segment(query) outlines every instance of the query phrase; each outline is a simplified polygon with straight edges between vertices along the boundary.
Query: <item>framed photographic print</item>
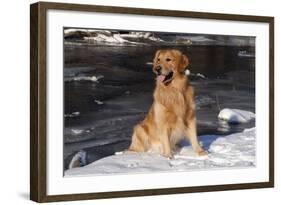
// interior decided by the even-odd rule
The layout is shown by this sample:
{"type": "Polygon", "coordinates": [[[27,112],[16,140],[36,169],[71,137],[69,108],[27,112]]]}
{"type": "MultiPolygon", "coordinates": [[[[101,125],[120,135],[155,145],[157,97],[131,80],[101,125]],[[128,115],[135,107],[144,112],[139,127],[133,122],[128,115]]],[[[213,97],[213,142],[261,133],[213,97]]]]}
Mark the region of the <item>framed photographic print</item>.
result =
{"type": "Polygon", "coordinates": [[[30,190],[31,201],[43,202],[168,194],[274,187],[274,17],[147,9],[39,2],[31,5],[30,32],[31,91],[30,190]]]}

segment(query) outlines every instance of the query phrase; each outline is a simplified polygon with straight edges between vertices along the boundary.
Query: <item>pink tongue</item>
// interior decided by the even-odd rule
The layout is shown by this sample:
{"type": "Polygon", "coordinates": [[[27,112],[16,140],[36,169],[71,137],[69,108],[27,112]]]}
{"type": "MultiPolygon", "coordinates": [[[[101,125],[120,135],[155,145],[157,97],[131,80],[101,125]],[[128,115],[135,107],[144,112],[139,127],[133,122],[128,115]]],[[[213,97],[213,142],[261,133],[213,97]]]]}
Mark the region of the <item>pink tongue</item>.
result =
{"type": "Polygon", "coordinates": [[[163,82],[165,78],[165,75],[158,75],[157,77],[157,81],[163,82]]]}

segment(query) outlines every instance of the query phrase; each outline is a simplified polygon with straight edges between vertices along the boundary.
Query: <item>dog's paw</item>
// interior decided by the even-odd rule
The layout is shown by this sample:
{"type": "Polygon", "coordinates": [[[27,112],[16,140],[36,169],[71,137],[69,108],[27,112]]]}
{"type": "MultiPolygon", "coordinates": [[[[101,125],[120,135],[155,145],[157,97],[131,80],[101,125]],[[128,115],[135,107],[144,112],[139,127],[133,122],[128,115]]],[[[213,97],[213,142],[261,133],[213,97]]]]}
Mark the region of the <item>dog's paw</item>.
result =
{"type": "Polygon", "coordinates": [[[167,153],[162,154],[162,156],[163,156],[169,160],[173,158],[173,156],[171,152],[167,153]]]}
{"type": "Polygon", "coordinates": [[[167,157],[168,160],[173,160],[175,158],[172,156],[173,155],[167,157]]]}
{"type": "Polygon", "coordinates": [[[201,149],[203,150],[199,150],[197,153],[198,156],[207,156],[208,154],[205,150],[201,149]]]}

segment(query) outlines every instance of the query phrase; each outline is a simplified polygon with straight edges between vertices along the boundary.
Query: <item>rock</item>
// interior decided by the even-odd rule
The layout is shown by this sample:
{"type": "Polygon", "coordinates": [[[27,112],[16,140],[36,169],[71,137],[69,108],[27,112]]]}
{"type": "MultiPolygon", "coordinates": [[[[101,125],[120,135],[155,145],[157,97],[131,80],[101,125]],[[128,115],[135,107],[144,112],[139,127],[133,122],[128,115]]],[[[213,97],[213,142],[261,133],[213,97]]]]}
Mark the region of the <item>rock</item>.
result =
{"type": "Polygon", "coordinates": [[[222,120],[227,121],[229,123],[246,123],[255,118],[255,114],[249,111],[242,110],[238,109],[232,109],[226,108],[222,110],[221,110],[218,116],[219,119],[222,120]]]}

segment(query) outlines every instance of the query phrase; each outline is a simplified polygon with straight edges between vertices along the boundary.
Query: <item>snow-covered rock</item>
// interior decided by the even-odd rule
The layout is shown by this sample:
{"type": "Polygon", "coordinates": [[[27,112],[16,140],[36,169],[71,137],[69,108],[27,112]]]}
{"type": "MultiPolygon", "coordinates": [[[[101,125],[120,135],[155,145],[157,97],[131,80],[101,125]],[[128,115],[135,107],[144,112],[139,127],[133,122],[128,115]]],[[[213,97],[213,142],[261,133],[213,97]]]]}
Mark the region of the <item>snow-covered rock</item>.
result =
{"type": "MultiPolygon", "coordinates": [[[[255,137],[256,129],[252,128],[240,133],[237,133],[226,136],[205,135],[200,137],[200,142],[204,147],[208,149],[209,154],[206,156],[200,157],[195,154],[190,146],[186,146],[177,151],[174,155],[173,159],[166,158],[158,154],[152,153],[119,152],[115,155],[104,158],[82,167],[73,168],[65,171],[65,177],[102,174],[133,173],[175,171],[186,171],[199,170],[201,169],[247,167],[255,166],[255,137]]],[[[83,160],[76,159],[78,163],[83,160]]]]}
{"type": "Polygon", "coordinates": [[[249,111],[242,110],[238,109],[232,109],[226,108],[222,110],[221,110],[218,116],[219,119],[222,120],[227,121],[229,123],[245,123],[250,121],[251,120],[255,118],[255,114],[249,111]]]}
{"type": "Polygon", "coordinates": [[[86,163],[86,152],[84,151],[79,151],[79,152],[75,154],[70,163],[68,168],[71,169],[78,166],[84,166],[86,163]]]}
{"type": "Polygon", "coordinates": [[[191,73],[189,69],[186,69],[184,72],[186,76],[189,76],[191,73]]]}

